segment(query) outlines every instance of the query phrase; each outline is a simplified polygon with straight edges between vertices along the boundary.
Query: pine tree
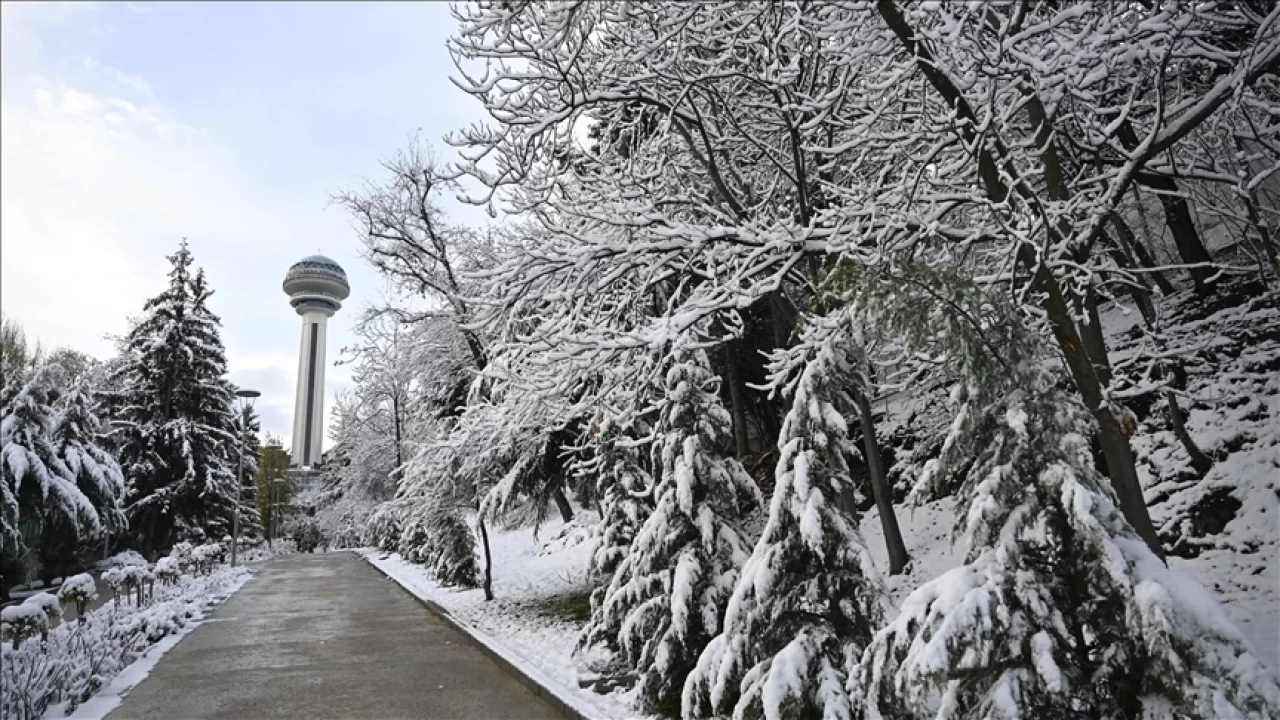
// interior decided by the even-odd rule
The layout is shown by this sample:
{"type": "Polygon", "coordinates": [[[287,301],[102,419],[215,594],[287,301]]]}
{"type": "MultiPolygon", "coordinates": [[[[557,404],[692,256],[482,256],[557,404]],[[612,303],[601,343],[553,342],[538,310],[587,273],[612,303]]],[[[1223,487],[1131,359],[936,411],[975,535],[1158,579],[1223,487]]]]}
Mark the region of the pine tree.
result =
{"type": "MultiPolygon", "coordinates": [[[[603,421],[597,430],[600,437],[593,462],[583,464],[578,472],[594,474],[597,479],[597,494],[600,499],[601,513],[597,544],[590,562],[589,572],[591,576],[607,583],[630,548],[653,507],[653,479],[644,466],[639,447],[626,433],[603,421]]],[[[603,599],[603,587],[593,594],[593,603],[603,599]]]]}
{"type": "Polygon", "coordinates": [[[124,477],[117,460],[102,444],[102,425],[93,401],[82,384],[72,388],[60,397],[52,428],[52,437],[60,456],[75,480],[77,486],[98,511],[98,516],[106,531],[114,533],[125,529],[126,521],[120,503],[124,493],[124,477]]]}
{"type": "Polygon", "coordinates": [[[178,532],[221,537],[229,532],[231,509],[235,496],[235,465],[231,449],[239,442],[234,429],[232,394],[225,380],[226,364],[216,317],[206,308],[210,292],[202,272],[191,273],[192,257],[185,242],[172,257],[169,288],[146,303],[143,315],[124,340],[123,361],[112,377],[114,416],[122,420],[120,460],[127,479],[127,511],[135,543],[150,556],[164,551],[178,540],[178,532]]]}
{"type": "Polygon", "coordinates": [[[98,510],[77,484],[77,475],[65,462],[54,436],[56,389],[62,371],[55,366],[45,365],[34,371],[17,391],[12,390],[18,383],[9,384],[0,418],[0,468],[3,473],[3,510],[4,574],[15,576],[26,552],[32,547],[54,551],[48,558],[68,556],[78,544],[96,536],[101,532],[98,510]]]}
{"type": "MultiPolygon", "coordinates": [[[[50,438],[71,480],[96,511],[101,532],[116,534],[122,531],[127,524],[120,505],[124,490],[123,476],[115,457],[101,445],[100,424],[91,400],[82,383],[61,394],[56,404],[50,428],[50,438]]],[[[74,532],[64,520],[50,519],[42,535],[41,550],[42,571],[46,579],[67,575],[80,569],[75,555],[84,549],[84,544],[97,538],[74,532]]]]}
{"type": "Polygon", "coordinates": [[[666,376],[666,400],[660,423],[656,465],[661,468],[654,508],[618,566],[585,631],[587,645],[603,644],[620,651],[627,664],[638,672],[641,697],[653,710],[672,711],[679,707],[682,684],[705,643],[719,632],[725,605],[747,554],[747,543],[741,536],[740,521],[760,496],[754,482],[737,460],[724,453],[732,433],[731,418],[718,399],[716,381],[701,354],[681,353],[666,376]]]}
{"type": "Polygon", "coordinates": [[[870,718],[935,717],[941,707],[952,718],[1014,718],[1141,717],[1148,718],[1275,717],[1280,710],[1280,691],[1211,595],[1192,578],[1170,571],[1139,537],[1116,506],[1114,490],[1094,464],[1087,439],[1093,424],[1090,412],[1064,390],[1041,338],[1027,329],[1007,300],[953,274],[908,267],[898,279],[862,278],[853,303],[860,318],[897,331],[909,350],[938,364],[956,383],[952,396],[955,417],[938,463],[927,469],[920,487],[925,489],[945,472],[960,474],[956,530],[968,540],[966,563],[917,589],[904,602],[898,617],[879,631],[850,675],[849,692],[865,694],[870,718]]]}
{"type": "Polygon", "coordinates": [[[721,634],[708,644],[684,688],[684,712],[687,717],[732,717],[855,718],[858,704],[845,690],[847,664],[861,652],[882,620],[881,592],[858,532],[857,518],[846,512],[839,496],[854,489],[846,458],[859,454],[845,419],[854,403],[847,393],[854,388],[849,342],[841,333],[821,343],[795,383],[793,403],[780,433],[776,483],[765,528],[732,593],[721,634]]]}

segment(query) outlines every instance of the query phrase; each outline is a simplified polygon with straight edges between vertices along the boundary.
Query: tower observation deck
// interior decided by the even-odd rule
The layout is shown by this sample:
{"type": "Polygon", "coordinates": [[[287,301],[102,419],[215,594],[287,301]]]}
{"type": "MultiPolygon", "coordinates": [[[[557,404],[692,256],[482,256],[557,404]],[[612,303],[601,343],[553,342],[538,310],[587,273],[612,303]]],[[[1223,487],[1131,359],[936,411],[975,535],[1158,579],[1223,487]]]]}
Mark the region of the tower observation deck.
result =
{"type": "Polygon", "coordinates": [[[345,270],[331,259],[318,254],[301,259],[288,269],[283,284],[283,290],[289,296],[291,305],[302,318],[302,328],[291,454],[291,464],[298,468],[308,468],[320,462],[323,437],[323,409],[327,320],[341,308],[341,304],[351,293],[345,270]]]}

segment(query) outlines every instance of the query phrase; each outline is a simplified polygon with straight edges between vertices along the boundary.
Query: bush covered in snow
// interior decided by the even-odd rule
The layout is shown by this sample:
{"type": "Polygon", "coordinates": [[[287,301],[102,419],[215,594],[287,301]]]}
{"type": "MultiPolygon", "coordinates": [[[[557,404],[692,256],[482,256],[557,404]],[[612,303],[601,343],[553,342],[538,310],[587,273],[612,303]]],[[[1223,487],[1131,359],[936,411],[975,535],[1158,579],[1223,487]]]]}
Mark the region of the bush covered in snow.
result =
{"type": "Polygon", "coordinates": [[[96,584],[92,576],[86,573],[82,573],[66,579],[58,591],[58,598],[64,604],[71,604],[75,606],[79,623],[85,622],[85,612],[88,604],[98,597],[96,584]]]}
{"type": "MultiPolygon", "coordinates": [[[[49,629],[48,617],[39,604],[26,603],[4,609],[4,623],[18,628],[26,639],[47,631],[45,641],[6,644],[0,651],[0,718],[39,719],[51,705],[62,703],[68,713],[108,684],[112,678],[159,640],[183,628],[228,589],[234,587],[248,571],[224,567],[199,577],[184,576],[178,583],[160,588],[149,606],[115,602],[81,616],[81,623],[65,623],[49,629]]],[[[77,596],[83,596],[83,582],[72,584],[77,596]]]]}
{"type": "Polygon", "coordinates": [[[399,510],[393,503],[384,503],[372,512],[369,517],[365,537],[365,542],[382,550],[391,551],[397,550],[401,537],[399,510]]]}
{"type": "Polygon", "coordinates": [[[176,558],[170,556],[161,559],[157,562],[153,570],[155,578],[166,584],[170,584],[178,579],[181,573],[179,564],[176,558]]]}
{"type": "Polygon", "coordinates": [[[223,545],[216,543],[208,543],[196,547],[191,550],[190,557],[196,572],[201,573],[206,573],[210,571],[214,565],[222,559],[225,553],[223,545]]]}
{"type": "Polygon", "coordinates": [[[97,563],[100,570],[106,570],[115,567],[133,566],[142,565],[144,566],[148,564],[146,560],[141,554],[134,550],[125,550],[97,563]]]}
{"type": "Polygon", "coordinates": [[[19,648],[22,642],[39,634],[46,632],[49,625],[49,619],[43,608],[33,604],[29,604],[25,603],[7,606],[0,613],[0,628],[12,643],[15,651],[19,648]]]}
{"type": "Polygon", "coordinates": [[[476,557],[476,543],[474,535],[464,519],[454,514],[439,513],[425,518],[412,520],[406,523],[398,550],[407,560],[425,565],[441,584],[449,586],[477,587],[480,569],[476,557]]]}

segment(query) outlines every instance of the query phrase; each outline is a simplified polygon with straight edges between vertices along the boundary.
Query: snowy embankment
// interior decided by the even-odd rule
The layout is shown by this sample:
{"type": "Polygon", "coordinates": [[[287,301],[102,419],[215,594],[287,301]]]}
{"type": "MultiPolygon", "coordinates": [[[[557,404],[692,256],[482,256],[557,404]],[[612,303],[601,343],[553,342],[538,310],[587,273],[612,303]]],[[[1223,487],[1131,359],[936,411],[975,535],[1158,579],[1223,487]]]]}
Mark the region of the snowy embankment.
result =
{"type": "Polygon", "coordinates": [[[586,616],[588,585],[585,574],[591,549],[590,529],[596,518],[590,513],[580,512],[574,522],[550,521],[535,535],[531,527],[507,531],[490,531],[491,551],[494,559],[493,588],[495,599],[486,603],[481,589],[445,588],[432,579],[425,567],[404,561],[398,554],[369,548],[359,551],[363,557],[414,595],[442,606],[454,619],[472,631],[473,636],[589,718],[643,718],[647,716],[635,708],[628,693],[619,692],[603,695],[580,686],[580,680],[594,676],[587,668],[587,658],[574,655],[575,644],[586,616]]]}
{"type": "Polygon", "coordinates": [[[26,639],[16,649],[8,642],[0,650],[0,713],[1,717],[28,720],[39,718],[101,718],[119,706],[122,696],[145,678],[163,654],[197,626],[207,612],[241,587],[251,577],[249,569],[222,566],[205,575],[180,577],[173,585],[155,584],[153,597],[139,608],[129,599],[111,602],[86,614],[83,622],[66,621],[50,629],[45,640],[37,636],[26,639]]]}

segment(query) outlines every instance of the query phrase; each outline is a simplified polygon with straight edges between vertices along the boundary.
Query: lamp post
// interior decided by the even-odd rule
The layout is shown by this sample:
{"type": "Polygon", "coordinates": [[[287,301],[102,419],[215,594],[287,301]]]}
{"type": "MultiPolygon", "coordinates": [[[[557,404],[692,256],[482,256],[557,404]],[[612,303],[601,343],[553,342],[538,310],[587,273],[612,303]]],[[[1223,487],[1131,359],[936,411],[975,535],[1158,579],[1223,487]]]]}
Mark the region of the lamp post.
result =
{"type": "Polygon", "coordinates": [[[233,526],[231,556],[231,566],[235,567],[237,563],[237,555],[239,536],[239,508],[243,492],[244,447],[247,430],[248,412],[252,408],[254,400],[261,395],[259,391],[247,389],[236,390],[237,403],[241,418],[240,428],[239,449],[236,490],[233,506],[233,526]]]}

